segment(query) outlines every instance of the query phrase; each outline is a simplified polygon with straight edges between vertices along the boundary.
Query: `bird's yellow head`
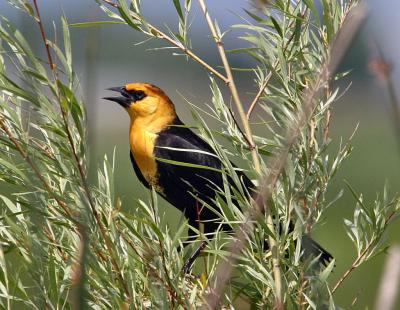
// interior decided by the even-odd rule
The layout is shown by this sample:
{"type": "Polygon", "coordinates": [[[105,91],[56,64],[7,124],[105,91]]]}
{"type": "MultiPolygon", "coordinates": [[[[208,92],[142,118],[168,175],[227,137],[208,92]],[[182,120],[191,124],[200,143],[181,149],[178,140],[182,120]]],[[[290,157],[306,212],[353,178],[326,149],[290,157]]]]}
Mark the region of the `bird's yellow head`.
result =
{"type": "Polygon", "coordinates": [[[166,123],[171,122],[176,116],[174,105],[165,93],[159,87],[146,83],[129,83],[122,87],[114,87],[107,89],[110,90],[119,92],[122,96],[116,97],[105,97],[104,99],[116,102],[126,109],[131,119],[131,122],[140,122],[147,126],[152,124],[155,126],[160,123],[166,123]]]}

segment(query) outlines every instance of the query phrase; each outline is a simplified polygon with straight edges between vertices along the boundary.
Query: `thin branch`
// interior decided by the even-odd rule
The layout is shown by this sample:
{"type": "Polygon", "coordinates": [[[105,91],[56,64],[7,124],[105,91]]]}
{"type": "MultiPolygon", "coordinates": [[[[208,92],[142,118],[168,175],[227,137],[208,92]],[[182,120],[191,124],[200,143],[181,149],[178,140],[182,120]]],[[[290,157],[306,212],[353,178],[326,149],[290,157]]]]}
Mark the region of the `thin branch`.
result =
{"type": "Polygon", "coordinates": [[[37,16],[35,18],[39,26],[40,31],[42,39],[45,45],[45,48],[51,69],[53,72],[56,68],[55,63],[53,62],[48,41],[47,42],[45,31],[42,22],[39,9],[36,0],[33,1],[37,16]]]}
{"type": "Polygon", "coordinates": [[[0,116],[0,128],[6,133],[8,137],[15,147],[21,156],[28,164],[47,192],[51,194],[58,204],[64,211],[69,218],[74,221],[72,214],[65,202],[63,201],[56,195],[51,187],[46,180],[42,175],[38,167],[33,162],[28,154],[22,147],[15,136],[14,136],[10,130],[7,126],[2,116],[0,116]]]}
{"type": "Polygon", "coordinates": [[[246,116],[244,109],[239,96],[238,92],[228,60],[226,56],[225,50],[220,36],[217,31],[216,27],[211,18],[205,3],[204,0],[198,0],[198,1],[206,19],[208,25],[213,38],[216,44],[225,71],[228,79],[227,84],[230,90],[232,97],[237,109],[246,135],[247,141],[249,141],[249,147],[251,151],[253,163],[256,171],[261,175],[261,167],[260,162],[254,141],[251,128],[246,116]]]}
{"type": "MultiPolygon", "coordinates": [[[[208,287],[205,291],[210,291],[204,298],[204,308],[214,309],[217,307],[226,283],[230,279],[234,263],[239,253],[244,249],[247,238],[245,237],[254,229],[254,220],[261,215],[266,213],[269,207],[264,205],[264,201],[268,201],[284,167],[290,150],[301,133],[302,130],[311,116],[318,102],[317,98],[328,81],[334,72],[348,47],[351,39],[359,28],[366,15],[366,10],[363,5],[359,5],[350,10],[350,14],[346,14],[343,20],[335,41],[330,50],[330,57],[322,68],[313,85],[307,91],[304,95],[303,108],[299,110],[296,120],[288,130],[285,136],[285,144],[281,151],[273,158],[270,173],[262,180],[259,192],[252,204],[251,212],[247,215],[245,220],[239,227],[235,233],[234,237],[228,248],[229,254],[218,267],[215,273],[214,278],[209,280],[208,287]]],[[[272,254],[273,258],[278,250],[271,247],[272,254]]],[[[276,304],[275,307],[282,308],[284,304],[276,304]]],[[[273,265],[273,269],[280,266],[273,265]]]]}
{"type": "MultiPolygon", "coordinates": [[[[260,98],[265,90],[272,76],[272,71],[270,71],[267,76],[264,82],[260,88],[258,92],[251,103],[246,115],[247,120],[250,120],[251,114],[253,111],[260,98]]],[[[276,67],[274,64],[274,68],[276,67]]],[[[278,63],[277,61],[276,63],[278,63]]]]}
{"type": "MultiPolygon", "coordinates": [[[[198,56],[191,50],[186,47],[178,41],[175,40],[158,28],[151,24],[146,21],[146,26],[154,33],[160,38],[163,39],[172,45],[178,48],[195,61],[204,67],[210,72],[227,84],[229,83],[229,79],[219,72],[206,62],[198,56]]],[[[101,0],[104,2],[113,7],[118,9],[119,5],[109,0],[101,0]]]]}
{"type": "MultiPolygon", "coordinates": [[[[371,240],[366,247],[358,256],[352,264],[339,279],[334,286],[331,291],[332,295],[334,294],[341,285],[347,278],[360,264],[360,263],[365,257],[369,252],[369,251],[374,244],[375,244],[375,240],[371,240]]],[[[392,219],[396,213],[395,211],[392,211],[386,219],[384,225],[385,228],[392,219]]]]}
{"type": "Polygon", "coordinates": [[[176,41],[166,34],[159,29],[152,25],[147,23],[147,26],[152,30],[157,33],[159,37],[163,39],[180,49],[194,60],[204,67],[209,71],[219,78],[225,83],[227,84],[229,83],[229,79],[220,73],[210,65],[203,60],[199,57],[191,50],[187,48],[179,42],[176,41]]]}
{"type": "MultiPolygon", "coordinates": [[[[252,130],[240,99],[231,69],[225,51],[220,35],[219,35],[215,25],[212,20],[204,0],[198,0],[216,45],[227,76],[229,81],[228,86],[232,95],[232,97],[238,111],[245,133],[246,140],[248,141],[252,156],[253,164],[256,171],[261,175],[261,166],[256,147],[253,138],[252,130]]],[[[277,309],[280,309],[282,304],[282,277],[280,268],[279,247],[277,240],[273,236],[269,236],[269,245],[271,249],[272,255],[273,272],[274,276],[276,303],[277,309]]],[[[270,231],[274,232],[274,225],[271,213],[269,207],[265,206],[265,213],[267,217],[267,225],[270,231]]],[[[219,302],[219,297],[212,300],[207,301],[207,304],[211,306],[212,309],[216,308],[219,302]]],[[[240,236],[243,240],[240,243],[243,249],[246,238],[245,239],[246,234],[242,234],[240,229],[240,236]]],[[[253,224],[249,223],[250,227],[249,231],[253,229],[253,224]]],[[[220,281],[217,277],[215,281],[220,281]]],[[[222,287],[226,284],[223,282],[222,287]]],[[[213,294],[212,297],[217,296],[213,294]]]]}
{"type": "Polygon", "coordinates": [[[63,121],[69,144],[71,148],[72,154],[76,163],[83,188],[87,197],[91,209],[106,245],[106,247],[109,253],[112,264],[117,274],[119,280],[128,298],[131,298],[128,287],[123,278],[121,270],[113,254],[112,243],[107,234],[106,229],[103,224],[99,213],[91,196],[91,193],[87,181],[86,175],[77,153],[73,137],[68,124],[68,117],[61,103],[61,96],[59,92],[58,84],[59,80],[56,67],[51,55],[48,42],[40,15],[40,12],[37,4],[37,0],[33,0],[37,16],[36,19],[40,30],[47,54],[49,65],[55,79],[57,92],[57,97],[63,121]]]}
{"type": "Polygon", "coordinates": [[[371,242],[370,242],[367,247],[363,250],[350,267],[345,272],[336,283],[332,289],[331,291],[332,295],[334,294],[344,281],[359,265],[361,261],[369,251],[373,243],[371,242]]]}
{"type": "MultiPolygon", "coordinates": [[[[276,70],[279,64],[279,59],[276,59],[272,67],[273,68],[269,73],[266,78],[264,82],[261,86],[259,90],[254,98],[251,103],[246,115],[247,119],[250,120],[251,115],[255,107],[266,88],[267,87],[272,76],[273,71],[276,70]]],[[[291,35],[284,45],[283,52],[284,54],[294,38],[296,33],[294,30],[291,35]]],[[[288,26],[289,29],[292,28],[295,23],[295,20],[292,20],[288,26]]],[[[303,17],[304,15],[304,11],[301,16],[303,17]]]]}

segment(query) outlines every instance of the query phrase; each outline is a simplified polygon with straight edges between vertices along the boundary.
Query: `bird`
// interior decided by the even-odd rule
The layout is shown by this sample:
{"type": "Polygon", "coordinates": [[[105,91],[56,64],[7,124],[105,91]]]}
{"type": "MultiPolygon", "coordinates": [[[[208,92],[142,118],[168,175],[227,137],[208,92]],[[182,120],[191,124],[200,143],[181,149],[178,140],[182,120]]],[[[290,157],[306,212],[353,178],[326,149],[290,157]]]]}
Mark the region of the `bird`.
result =
{"type": "MultiPolygon", "coordinates": [[[[220,210],[215,201],[217,195],[223,196],[224,181],[222,172],[223,164],[211,145],[194,132],[180,120],[173,103],[163,90],[153,84],[141,82],[136,82],[106,89],[118,93],[122,96],[102,98],[117,103],[124,108],[130,117],[129,136],[130,149],[129,154],[133,168],[139,181],[147,188],[152,188],[169,203],[183,213],[189,224],[188,237],[185,245],[197,238],[201,225],[205,236],[210,238],[218,231],[232,232],[232,228],[228,223],[223,223],[219,215],[220,210]]],[[[332,260],[332,256],[317,243],[306,235],[302,242],[305,252],[305,256],[316,256],[324,266],[332,260]]],[[[257,193],[257,188],[241,169],[234,169],[238,177],[228,176],[228,181],[231,187],[237,190],[239,186],[243,187],[248,199],[257,193]],[[240,180],[240,186],[233,180],[240,180]]],[[[182,271],[187,273],[197,257],[205,247],[204,240],[200,246],[183,266],[182,271]]]]}

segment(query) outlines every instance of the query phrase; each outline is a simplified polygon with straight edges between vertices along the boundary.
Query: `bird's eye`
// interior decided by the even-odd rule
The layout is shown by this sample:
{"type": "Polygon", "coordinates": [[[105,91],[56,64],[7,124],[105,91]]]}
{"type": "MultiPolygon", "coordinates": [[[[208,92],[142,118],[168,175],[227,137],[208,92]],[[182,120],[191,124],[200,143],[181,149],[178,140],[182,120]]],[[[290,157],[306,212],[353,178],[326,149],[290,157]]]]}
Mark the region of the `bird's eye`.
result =
{"type": "Polygon", "coordinates": [[[133,97],[135,101],[141,100],[146,97],[146,95],[144,91],[140,90],[135,90],[131,92],[132,96],[133,97]]]}

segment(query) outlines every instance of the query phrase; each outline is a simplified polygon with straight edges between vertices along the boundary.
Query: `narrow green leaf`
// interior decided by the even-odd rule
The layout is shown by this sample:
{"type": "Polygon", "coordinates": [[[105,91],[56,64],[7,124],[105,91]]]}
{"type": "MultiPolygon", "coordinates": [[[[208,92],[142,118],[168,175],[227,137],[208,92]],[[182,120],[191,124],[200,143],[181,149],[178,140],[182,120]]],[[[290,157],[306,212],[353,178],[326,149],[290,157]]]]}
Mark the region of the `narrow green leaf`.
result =
{"type": "Polygon", "coordinates": [[[158,161],[174,165],[186,167],[195,168],[201,169],[214,171],[222,173],[222,170],[215,168],[207,166],[204,166],[196,164],[181,162],[168,159],[165,159],[157,157],[155,159],[158,161]]]}
{"type": "Polygon", "coordinates": [[[278,33],[281,38],[283,38],[283,33],[281,28],[279,24],[275,18],[271,16],[270,18],[274,26],[274,27],[278,33]]]}
{"type": "Polygon", "coordinates": [[[180,2],[180,0],[173,0],[173,3],[181,21],[185,20],[184,19],[184,17],[180,2]]]}
{"type": "Polygon", "coordinates": [[[141,28],[138,26],[136,21],[132,18],[131,13],[125,1],[126,0],[118,0],[119,5],[118,8],[119,13],[120,11],[121,16],[126,22],[130,26],[134,29],[141,32],[141,28]]]}
{"type": "Polygon", "coordinates": [[[68,68],[68,72],[72,72],[72,54],[71,49],[70,34],[67,20],[65,16],[62,16],[61,20],[62,20],[63,37],[64,43],[64,48],[66,60],[68,68]]]}
{"type": "Polygon", "coordinates": [[[94,21],[92,22],[87,22],[75,23],[69,24],[70,27],[75,28],[79,28],[96,27],[106,25],[119,25],[126,24],[126,22],[120,21],[94,21]]]}
{"type": "Polygon", "coordinates": [[[264,21],[264,19],[260,17],[246,9],[243,10],[246,12],[247,16],[248,15],[255,20],[255,21],[260,23],[264,21]]]}

